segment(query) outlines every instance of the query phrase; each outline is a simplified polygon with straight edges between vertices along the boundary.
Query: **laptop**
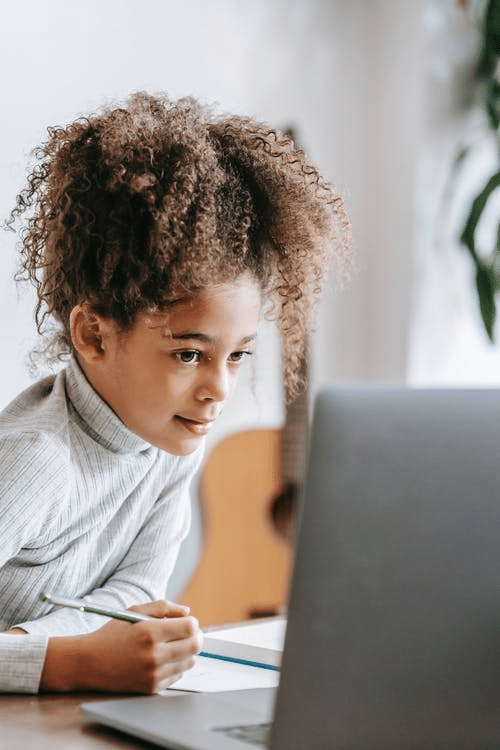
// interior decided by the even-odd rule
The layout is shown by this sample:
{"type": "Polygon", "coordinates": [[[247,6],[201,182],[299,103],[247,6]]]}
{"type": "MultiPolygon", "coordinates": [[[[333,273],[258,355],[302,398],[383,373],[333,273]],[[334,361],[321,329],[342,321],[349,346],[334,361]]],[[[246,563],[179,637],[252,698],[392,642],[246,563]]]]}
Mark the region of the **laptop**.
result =
{"type": "Polygon", "coordinates": [[[277,689],[122,698],[88,702],[81,707],[86,717],[172,750],[250,750],[257,745],[252,733],[267,735],[264,746],[274,750],[403,750],[471,750],[500,748],[500,390],[432,390],[386,387],[325,388],[315,401],[307,477],[303,493],[280,681],[277,689]]]}

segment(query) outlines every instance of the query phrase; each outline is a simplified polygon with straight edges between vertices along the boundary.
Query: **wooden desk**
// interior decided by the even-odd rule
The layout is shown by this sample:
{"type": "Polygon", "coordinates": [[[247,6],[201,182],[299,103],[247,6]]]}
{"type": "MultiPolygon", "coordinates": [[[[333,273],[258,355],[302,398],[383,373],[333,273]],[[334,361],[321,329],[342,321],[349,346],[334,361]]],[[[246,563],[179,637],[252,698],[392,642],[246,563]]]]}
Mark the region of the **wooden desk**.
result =
{"type": "MultiPolygon", "coordinates": [[[[0,694],[0,750],[132,750],[158,750],[158,746],[129,736],[89,720],[82,715],[79,707],[81,703],[96,700],[100,701],[127,697],[123,694],[95,693],[88,692],[63,694],[51,693],[36,695],[0,694]]],[[[212,632],[233,627],[239,627],[244,623],[239,622],[206,628],[205,632],[212,632]]],[[[256,619],[247,624],[259,625],[267,620],[256,619]]],[[[273,622],[276,618],[269,618],[268,622],[273,622]]],[[[183,692],[173,690],[172,694],[183,692]]]]}
{"type": "Polygon", "coordinates": [[[104,700],[123,696],[98,693],[74,693],[68,694],[20,695],[6,694],[0,695],[0,746],[2,750],[129,750],[151,750],[157,746],[131,737],[88,720],[80,713],[79,704],[93,699],[104,700]]]}

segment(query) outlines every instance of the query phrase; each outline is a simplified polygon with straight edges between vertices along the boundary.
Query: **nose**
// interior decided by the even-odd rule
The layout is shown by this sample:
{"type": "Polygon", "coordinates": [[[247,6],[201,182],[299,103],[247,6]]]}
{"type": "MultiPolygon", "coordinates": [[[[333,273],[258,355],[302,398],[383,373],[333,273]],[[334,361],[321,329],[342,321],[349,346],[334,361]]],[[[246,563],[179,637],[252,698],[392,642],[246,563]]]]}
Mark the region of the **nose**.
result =
{"type": "Polygon", "coordinates": [[[227,366],[226,362],[219,364],[213,359],[203,374],[197,390],[197,399],[204,401],[225,402],[230,398],[233,386],[233,378],[227,366]]]}

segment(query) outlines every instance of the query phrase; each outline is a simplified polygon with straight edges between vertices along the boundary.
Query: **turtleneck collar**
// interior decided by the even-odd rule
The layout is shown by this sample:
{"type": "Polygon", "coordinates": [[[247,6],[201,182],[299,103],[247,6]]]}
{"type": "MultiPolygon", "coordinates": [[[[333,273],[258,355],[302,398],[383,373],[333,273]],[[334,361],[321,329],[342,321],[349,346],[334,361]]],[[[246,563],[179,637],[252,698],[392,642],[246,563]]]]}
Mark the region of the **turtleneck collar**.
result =
{"type": "Polygon", "coordinates": [[[69,399],[76,413],[85,426],[84,431],[104,447],[116,453],[135,453],[142,452],[153,447],[149,443],[131,431],[102,399],[90,384],[79,365],[74,355],[72,355],[66,368],[66,391],[69,399]]]}

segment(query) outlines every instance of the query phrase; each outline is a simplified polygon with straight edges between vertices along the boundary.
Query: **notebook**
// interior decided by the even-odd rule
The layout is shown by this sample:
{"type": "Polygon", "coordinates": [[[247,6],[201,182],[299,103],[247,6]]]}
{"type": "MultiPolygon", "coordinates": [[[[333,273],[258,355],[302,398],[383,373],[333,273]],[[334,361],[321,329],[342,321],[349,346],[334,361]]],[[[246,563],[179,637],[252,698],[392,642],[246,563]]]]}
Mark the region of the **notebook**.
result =
{"type": "Polygon", "coordinates": [[[262,733],[270,750],[339,749],[373,750],[500,749],[500,399],[500,390],[430,390],[358,387],[323,390],[315,401],[307,479],[302,501],[284,649],[278,688],[217,693],[113,699],[88,702],[81,707],[87,717],[172,750],[251,750],[255,734],[262,733]]]}
{"type": "Polygon", "coordinates": [[[235,625],[209,632],[204,635],[203,649],[202,654],[208,657],[240,663],[279,671],[281,663],[286,621],[285,617],[277,617],[269,619],[257,620],[249,624],[235,625]]]}

